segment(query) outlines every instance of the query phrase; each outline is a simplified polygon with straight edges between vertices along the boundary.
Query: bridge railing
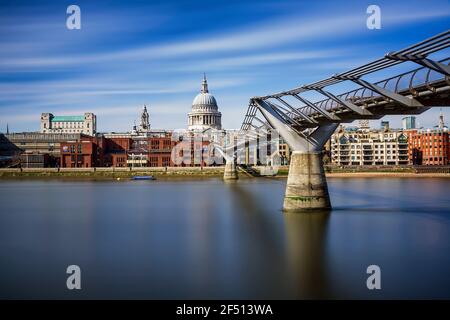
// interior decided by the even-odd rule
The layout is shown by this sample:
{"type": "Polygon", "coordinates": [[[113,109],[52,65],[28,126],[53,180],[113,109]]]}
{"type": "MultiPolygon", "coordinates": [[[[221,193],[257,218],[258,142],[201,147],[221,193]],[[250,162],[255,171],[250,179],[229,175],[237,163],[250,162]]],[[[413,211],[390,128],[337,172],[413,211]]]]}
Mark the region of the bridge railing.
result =
{"type": "Polygon", "coordinates": [[[266,101],[292,123],[307,123],[309,119],[297,115],[300,113],[308,117],[320,114],[319,109],[331,113],[341,110],[350,110],[338,100],[351,102],[356,105],[362,106],[372,102],[385,101],[390,99],[373,90],[373,86],[361,79],[362,76],[369,74],[409,61],[422,65],[422,67],[373,83],[377,86],[383,88],[389,92],[407,95],[417,96],[419,90],[427,89],[433,93],[436,89],[435,85],[450,84],[450,57],[440,61],[429,60],[428,55],[450,48],[450,30],[441,33],[406,48],[386,55],[384,57],[348,71],[317,82],[274,94],[250,99],[249,106],[242,125],[241,130],[246,130],[256,126],[252,123],[254,119],[261,120],[256,117],[258,109],[254,101],[266,101]],[[324,92],[324,88],[344,81],[352,81],[361,86],[355,89],[333,97],[331,93],[324,92]],[[324,94],[328,97],[318,102],[313,103],[299,97],[301,93],[312,90],[324,94]],[[305,104],[299,107],[292,106],[281,98],[294,96],[305,104]]]}
{"type": "MultiPolygon", "coordinates": [[[[407,90],[413,97],[417,93],[416,89],[420,87],[426,87],[431,90],[433,90],[434,84],[444,81],[450,82],[450,78],[436,71],[426,67],[421,67],[374,83],[375,85],[396,93],[405,93],[407,90]]],[[[336,96],[344,100],[350,101],[356,104],[362,104],[377,98],[382,99],[386,99],[376,92],[367,88],[359,86],[361,87],[336,96]]],[[[344,108],[343,106],[333,100],[328,98],[316,102],[315,105],[327,111],[332,111],[338,108],[344,108]]],[[[299,110],[309,115],[318,113],[309,106],[299,107],[299,110]]],[[[441,62],[450,65],[450,57],[440,61],[441,62]]]]}

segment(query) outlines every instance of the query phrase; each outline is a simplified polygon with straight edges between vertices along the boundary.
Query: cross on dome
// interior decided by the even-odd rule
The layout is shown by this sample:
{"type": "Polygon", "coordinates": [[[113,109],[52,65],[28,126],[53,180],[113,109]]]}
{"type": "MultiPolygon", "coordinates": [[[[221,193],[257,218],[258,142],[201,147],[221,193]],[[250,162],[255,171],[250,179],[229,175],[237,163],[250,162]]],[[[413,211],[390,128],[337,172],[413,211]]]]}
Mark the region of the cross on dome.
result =
{"type": "Polygon", "coordinates": [[[210,92],[208,90],[208,86],[205,72],[204,75],[204,77],[202,82],[202,86],[201,93],[206,93],[210,92]]]}

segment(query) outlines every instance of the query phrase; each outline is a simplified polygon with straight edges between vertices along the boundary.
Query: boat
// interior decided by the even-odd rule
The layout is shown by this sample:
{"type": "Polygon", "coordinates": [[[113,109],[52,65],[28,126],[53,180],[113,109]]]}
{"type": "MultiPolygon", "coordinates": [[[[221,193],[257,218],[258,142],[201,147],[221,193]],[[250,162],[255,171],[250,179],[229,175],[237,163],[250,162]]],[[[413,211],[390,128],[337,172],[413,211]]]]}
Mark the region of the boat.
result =
{"type": "Polygon", "coordinates": [[[157,179],[153,176],[134,176],[133,175],[132,180],[155,180],[157,179]]]}

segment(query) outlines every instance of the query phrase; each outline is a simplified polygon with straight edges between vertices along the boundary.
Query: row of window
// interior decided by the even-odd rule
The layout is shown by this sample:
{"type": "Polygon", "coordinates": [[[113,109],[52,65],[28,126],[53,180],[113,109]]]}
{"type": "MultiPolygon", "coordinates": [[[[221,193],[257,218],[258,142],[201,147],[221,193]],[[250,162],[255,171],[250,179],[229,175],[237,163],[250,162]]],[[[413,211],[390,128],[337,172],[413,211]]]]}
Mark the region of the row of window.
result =
{"type": "MultiPolygon", "coordinates": [[[[389,160],[395,160],[398,158],[395,156],[386,156],[386,159],[389,160]]],[[[357,160],[361,159],[361,156],[352,156],[351,159],[353,160],[357,160]]],[[[385,157],[381,157],[375,156],[374,159],[377,160],[381,160],[385,159],[385,157]]],[[[367,160],[369,159],[365,159],[363,160],[367,160]]]]}
{"type": "MultiPolygon", "coordinates": [[[[400,145],[394,144],[387,144],[385,145],[374,145],[373,147],[376,149],[381,149],[385,147],[385,148],[389,149],[397,147],[397,146],[400,147],[400,145]]],[[[372,149],[372,145],[366,146],[367,145],[363,145],[361,148],[361,145],[357,145],[353,144],[351,145],[351,149],[365,149],[369,150],[372,149]]],[[[335,148],[338,146],[334,146],[335,148]]]]}
{"type": "MultiPolygon", "coordinates": [[[[84,126],[84,122],[54,122],[50,124],[52,128],[83,128],[84,126]]],[[[86,123],[88,129],[89,127],[89,123],[90,122],[86,123]]],[[[44,128],[46,128],[46,123],[44,123],[44,128]]]]}
{"type": "MultiPolygon", "coordinates": [[[[391,154],[392,151],[392,154],[396,154],[396,150],[386,150],[386,154],[391,154]]],[[[384,150],[375,150],[374,153],[377,154],[384,154],[384,150]]],[[[357,150],[358,151],[351,151],[351,154],[361,154],[361,151],[357,150]]],[[[345,154],[349,152],[348,151],[346,152],[341,152],[341,154],[345,154]]],[[[405,150],[404,150],[405,152],[407,151],[405,150]]],[[[371,154],[371,151],[370,152],[371,154]]]]}
{"type": "Polygon", "coordinates": [[[49,133],[53,132],[64,133],[83,133],[84,131],[84,129],[51,129],[49,130],[43,130],[43,133],[49,133]]]}
{"type": "MultiPolygon", "coordinates": [[[[370,137],[370,135],[366,134],[348,134],[348,137],[353,138],[364,138],[369,139],[370,137]]],[[[394,134],[393,133],[390,133],[386,134],[381,135],[385,138],[393,138],[394,136],[394,134]]],[[[377,137],[379,137],[379,135],[374,135],[377,137]]],[[[402,135],[403,137],[403,134],[402,135]]],[[[373,135],[372,136],[373,138],[373,135]]]]}

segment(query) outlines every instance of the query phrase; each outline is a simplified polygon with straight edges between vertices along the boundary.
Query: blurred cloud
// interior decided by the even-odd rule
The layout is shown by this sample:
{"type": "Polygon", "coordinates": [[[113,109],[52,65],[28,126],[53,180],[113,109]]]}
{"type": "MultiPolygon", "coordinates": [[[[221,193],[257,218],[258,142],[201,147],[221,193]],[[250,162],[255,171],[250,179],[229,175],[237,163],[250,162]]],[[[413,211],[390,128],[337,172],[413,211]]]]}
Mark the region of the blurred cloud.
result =
{"type": "Polygon", "coordinates": [[[322,3],[300,4],[295,1],[218,2],[208,5],[172,2],[162,4],[138,2],[105,5],[101,2],[82,2],[82,30],[74,33],[65,29],[65,7],[60,5],[37,4],[30,2],[25,6],[9,6],[0,12],[0,131],[7,121],[12,127],[26,129],[32,120],[37,124],[40,112],[75,113],[90,111],[98,113],[100,130],[113,130],[134,117],[141,104],[150,103],[157,127],[172,127],[185,124],[191,101],[198,92],[203,71],[208,74],[211,90],[216,97],[227,127],[239,127],[249,97],[291,87],[362,64],[400,46],[423,39],[423,34],[431,35],[444,27],[448,28],[449,3],[436,0],[425,3],[412,0],[394,4],[383,0],[379,3],[382,9],[383,29],[376,33],[366,30],[364,5],[356,2],[335,3],[331,1],[322,3]]]}

